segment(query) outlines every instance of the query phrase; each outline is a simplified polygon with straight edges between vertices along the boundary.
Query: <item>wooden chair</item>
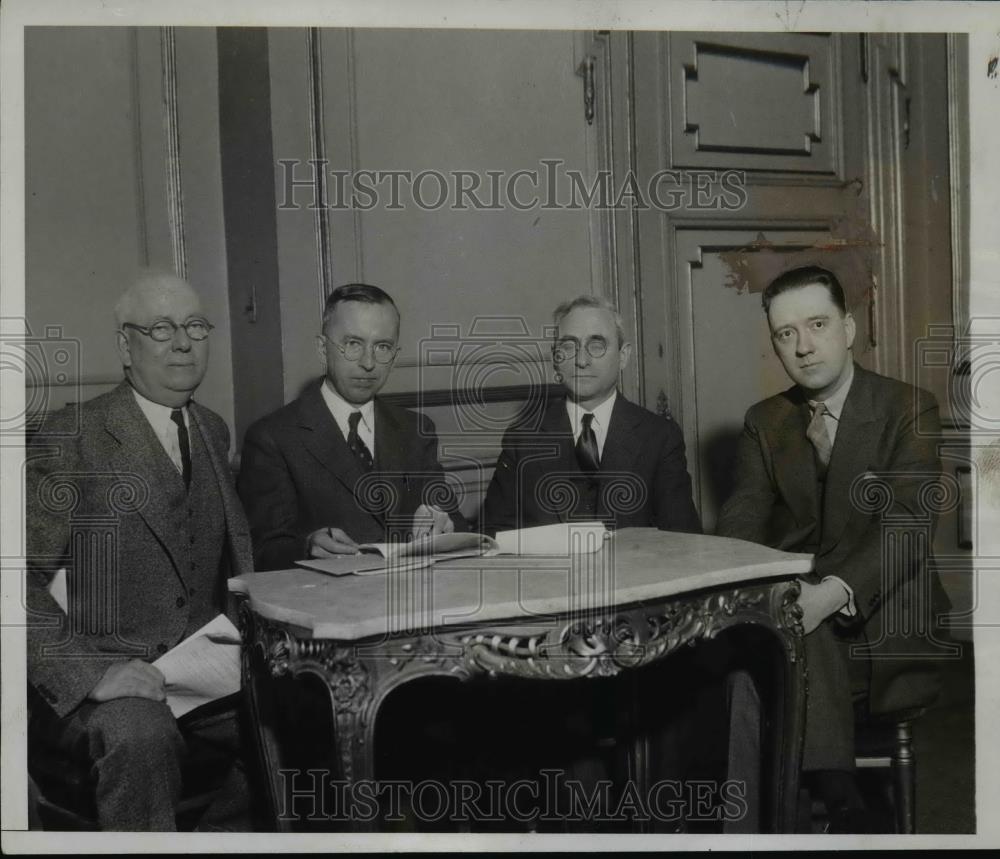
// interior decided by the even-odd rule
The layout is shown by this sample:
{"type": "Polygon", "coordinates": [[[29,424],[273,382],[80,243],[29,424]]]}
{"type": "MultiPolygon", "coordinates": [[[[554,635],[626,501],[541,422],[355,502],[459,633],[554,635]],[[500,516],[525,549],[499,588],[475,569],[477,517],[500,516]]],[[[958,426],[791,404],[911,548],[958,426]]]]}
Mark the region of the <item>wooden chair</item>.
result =
{"type": "Polygon", "coordinates": [[[915,708],[880,716],[861,719],[856,722],[855,761],[859,771],[874,769],[887,771],[890,775],[892,803],[897,834],[914,834],[916,830],[916,763],[913,745],[912,724],[922,716],[927,708],[915,708]]]}

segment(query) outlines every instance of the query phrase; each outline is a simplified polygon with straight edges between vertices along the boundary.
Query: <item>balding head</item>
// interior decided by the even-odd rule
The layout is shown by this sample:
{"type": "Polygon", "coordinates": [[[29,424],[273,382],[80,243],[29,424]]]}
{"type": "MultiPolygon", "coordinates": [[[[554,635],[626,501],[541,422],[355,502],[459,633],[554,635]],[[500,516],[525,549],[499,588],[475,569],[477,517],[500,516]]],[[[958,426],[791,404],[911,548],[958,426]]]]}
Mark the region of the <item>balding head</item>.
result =
{"type": "Polygon", "coordinates": [[[155,270],[144,270],[120,297],[114,308],[115,317],[118,329],[125,323],[147,325],[139,317],[147,313],[150,309],[161,305],[173,296],[183,295],[198,304],[200,313],[200,299],[188,282],[171,272],[155,270]]]}
{"type": "Polygon", "coordinates": [[[195,319],[205,320],[199,296],[186,281],[169,272],[144,271],[121,297],[114,308],[118,326],[117,343],[126,376],[138,392],[152,401],[171,407],[183,406],[201,382],[206,371],[209,348],[208,339],[192,340],[182,326],[195,319]],[[172,336],[164,341],[156,341],[148,330],[158,323],[170,323],[175,327],[172,336]]]}

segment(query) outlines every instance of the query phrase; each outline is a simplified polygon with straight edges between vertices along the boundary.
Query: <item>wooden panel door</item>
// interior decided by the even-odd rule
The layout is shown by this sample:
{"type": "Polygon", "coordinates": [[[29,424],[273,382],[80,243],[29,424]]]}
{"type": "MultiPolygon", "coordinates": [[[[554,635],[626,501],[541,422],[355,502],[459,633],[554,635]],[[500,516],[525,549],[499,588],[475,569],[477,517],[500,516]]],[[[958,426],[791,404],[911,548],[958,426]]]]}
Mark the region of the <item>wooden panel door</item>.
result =
{"type": "Polygon", "coordinates": [[[635,35],[636,161],[641,186],[663,170],[672,187],[671,208],[640,213],[643,390],[647,406],[672,413],[684,429],[696,498],[707,530],[713,529],[717,509],[730,490],[733,447],[747,406],[788,386],[782,371],[771,351],[759,294],[768,280],[789,265],[816,261],[837,271],[859,325],[855,357],[869,367],[876,363],[868,325],[873,254],[864,155],[865,119],[855,106],[862,102],[858,39],[832,34],[777,34],[674,33],[635,35]]]}

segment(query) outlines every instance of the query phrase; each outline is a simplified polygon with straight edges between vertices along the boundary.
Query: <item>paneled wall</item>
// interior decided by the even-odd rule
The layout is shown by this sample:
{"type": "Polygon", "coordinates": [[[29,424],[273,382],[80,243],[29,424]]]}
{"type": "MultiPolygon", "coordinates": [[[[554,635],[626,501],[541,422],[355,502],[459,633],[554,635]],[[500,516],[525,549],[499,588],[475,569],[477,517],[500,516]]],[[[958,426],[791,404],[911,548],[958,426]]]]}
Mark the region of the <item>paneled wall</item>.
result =
{"type": "Polygon", "coordinates": [[[573,170],[590,182],[597,168],[596,128],[586,122],[579,68],[587,47],[583,35],[566,32],[269,30],[268,31],[279,267],[279,287],[286,402],[322,371],[315,344],[324,299],[336,285],[358,280],[382,286],[395,298],[402,315],[401,351],[384,392],[397,402],[426,411],[438,425],[445,468],[462,474],[472,510],[489,477],[499,449],[500,434],[532,391],[544,396],[552,375],[547,327],[556,304],[581,293],[608,293],[607,254],[594,240],[602,215],[592,210],[547,206],[528,176],[514,190],[535,203],[518,210],[504,196],[516,171],[532,171],[544,178],[544,160],[559,159],[561,198],[567,197],[566,171],[573,170]],[[351,179],[364,171],[406,171],[420,186],[401,178],[399,201],[393,204],[389,183],[378,184],[376,204],[341,208],[337,180],[351,193],[351,179]],[[457,195],[456,170],[479,178],[478,199],[492,201],[489,173],[500,176],[500,202],[482,211],[457,195]],[[328,169],[311,189],[309,160],[325,160],[328,169]],[[323,181],[328,208],[317,207],[319,181],[323,181]],[[474,405],[466,395],[485,390],[485,400],[474,405]]]}
{"type": "Polygon", "coordinates": [[[113,306],[136,267],[151,265],[185,273],[202,294],[207,314],[214,324],[211,365],[196,399],[217,411],[232,425],[233,399],[219,159],[217,81],[214,30],[155,28],[35,28],[26,30],[26,314],[32,336],[68,339],[70,362],[44,361],[29,376],[28,402],[39,412],[93,397],[116,385],[123,377],[114,344],[113,306]]]}

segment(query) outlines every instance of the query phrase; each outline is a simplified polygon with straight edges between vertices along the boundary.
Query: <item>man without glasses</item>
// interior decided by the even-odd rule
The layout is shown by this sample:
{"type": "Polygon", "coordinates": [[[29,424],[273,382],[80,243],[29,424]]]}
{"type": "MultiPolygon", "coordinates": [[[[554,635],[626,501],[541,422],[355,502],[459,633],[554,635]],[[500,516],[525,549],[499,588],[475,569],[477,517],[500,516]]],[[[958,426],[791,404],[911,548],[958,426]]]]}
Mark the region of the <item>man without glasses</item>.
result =
{"type": "Polygon", "coordinates": [[[780,275],[762,294],[775,352],[795,386],[754,406],[748,411],[738,453],[734,490],[720,513],[717,533],[816,556],[814,574],[800,583],[809,686],[803,766],[830,811],[830,832],[866,831],[870,824],[854,778],[853,701],[868,713],[882,714],[924,706],[936,698],[939,683],[933,663],[927,659],[936,617],[948,604],[921,537],[928,521],[919,497],[941,471],[936,448],[940,420],[934,398],[927,392],[868,371],[854,363],[851,352],[856,332],[840,283],[828,269],[802,266],[780,275]],[[911,556],[892,558],[882,532],[883,520],[914,528],[911,556]],[[891,503],[881,516],[862,508],[859,480],[883,483],[891,503]],[[851,645],[874,647],[871,657],[849,652],[851,645]]]}

